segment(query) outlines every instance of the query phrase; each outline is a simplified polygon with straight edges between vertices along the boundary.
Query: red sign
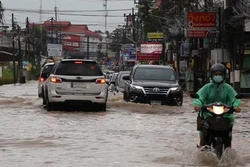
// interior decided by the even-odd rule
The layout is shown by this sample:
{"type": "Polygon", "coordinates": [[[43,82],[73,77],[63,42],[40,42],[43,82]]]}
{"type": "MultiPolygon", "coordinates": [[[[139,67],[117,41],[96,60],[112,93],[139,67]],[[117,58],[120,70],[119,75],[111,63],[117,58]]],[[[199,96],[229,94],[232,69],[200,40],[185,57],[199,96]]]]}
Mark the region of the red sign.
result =
{"type": "Polygon", "coordinates": [[[66,51],[76,51],[76,52],[80,51],[80,36],[72,35],[64,35],[63,40],[63,50],[66,51]]]}
{"type": "Polygon", "coordinates": [[[190,38],[204,38],[215,37],[216,35],[216,13],[214,12],[188,12],[187,17],[187,37],[190,38]]]}
{"type": "Polygon", "coordinates": [[[156,61],[161,60],[161,54],[144,54],[139,51],[137,51],[137,60],[139,61],[154,60],[158,60],[156,61]]]}

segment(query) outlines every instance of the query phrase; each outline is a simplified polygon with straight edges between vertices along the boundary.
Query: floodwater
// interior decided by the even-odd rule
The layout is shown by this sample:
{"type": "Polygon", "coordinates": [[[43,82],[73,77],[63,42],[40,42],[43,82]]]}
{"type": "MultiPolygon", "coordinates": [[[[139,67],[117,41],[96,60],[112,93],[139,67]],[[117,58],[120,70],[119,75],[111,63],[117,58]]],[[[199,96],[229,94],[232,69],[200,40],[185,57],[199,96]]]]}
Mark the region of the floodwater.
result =
{"type": "Polygon", "coordinates": [[[228,149],[224,156],[220,162],[213,153],[199,152],[196,146],[198,143],[198,134],[196,130],[196,113],[193,113],[190,97],[185,96],[183,107],[163,106],[153,106],[142,104],[125,103],[122,99],[121,94],[116,94],[110,93],[107,112],[62,111],[47,112],[41,105],[43,101],[37,97],[37,81],[32,81],[25,84],[8,85],[0,86],[0,161],[2,167],[100,167],[170,167],[213,166],[250,166],[250,117],[248,100],[243,100],[243,112],[236,115],[236,121],[233,133],[233,149],[228,149]]]}

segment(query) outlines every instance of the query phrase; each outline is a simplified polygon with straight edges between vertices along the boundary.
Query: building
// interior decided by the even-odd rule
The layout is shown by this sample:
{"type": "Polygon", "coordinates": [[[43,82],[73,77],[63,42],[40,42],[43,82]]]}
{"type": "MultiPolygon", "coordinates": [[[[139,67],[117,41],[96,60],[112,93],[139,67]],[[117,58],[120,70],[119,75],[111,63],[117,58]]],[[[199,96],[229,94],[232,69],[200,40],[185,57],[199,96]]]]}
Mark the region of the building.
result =
{"type": "Polygon", "coordinates": [[[106,50],[107,49],[101,49],[106,47],[106,44],[103,43],[103,39],[102,35],[99,34],[88,29],[88,26],[84,24],[73,24],[69,21],[60,21],[48,20],[50,21],[46,21],[42,24],[32,24],[37,27],[41,26],[48,31],[48,43],[57,44],[61,44],[63,49],[63,56],[66,57],[84,58],[88,58],[96,60],[98,60],[98,54],[99,56],[101,51],[105,56],[106,50]]]}

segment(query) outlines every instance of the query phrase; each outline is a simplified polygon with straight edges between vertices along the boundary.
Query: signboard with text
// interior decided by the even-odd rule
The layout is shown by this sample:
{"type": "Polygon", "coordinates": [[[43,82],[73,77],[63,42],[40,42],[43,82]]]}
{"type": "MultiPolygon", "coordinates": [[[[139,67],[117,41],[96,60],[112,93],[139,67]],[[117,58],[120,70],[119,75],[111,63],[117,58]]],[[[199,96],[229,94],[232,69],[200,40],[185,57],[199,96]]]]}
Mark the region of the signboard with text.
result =
{"type": "Polygon", "coordinates": [[[147,43],[141,43],[141,53],[144,54],[162,54],[163,44],[159,42],[149,42],[147,43]]]}
{"type": "Polygon", "coordinates": [[[158,31],[158,33],[152,32],[148,33],[147,34],[147,41],[150,42],[163,42],[164,34],[163,33],[159,33],[158,31]]]}
{"type": "Polygon", "coordinates": [[[161,54],[144,54],[139,51],[137,51],[137,61],[147,61],[148,60],[149,61],[154,60],[158,61],[161,60],[161,54]]]}
{"type": "Polygon", "coordinates": [[[63,40],[63,50],[66,51],[70,51],[79,52],[80,50],[80,36],[74,35],[64,35],[63,40]]]}
{"type": "Polygon", "coordinates": [[[62,45],[60,44],[47,44],[47,48],[48,56],[51,57],[61,57],[62,55],[62,45]]]}
{"type": "Polygon", "coordinates": [[[160,42],[143,42],[145,43],[141,43],[140,51],[137,51],[137,59],[138,61],[147,60],[161,60],[161,57],[163,48],[163,44],[160,42]]]}
{"type": "Polygon", "coordinates": [[[190,38],[212,38],[216,37],[216,18],[217,16],[215,12],[188,12],[187,15],[187,37],[190,38]]]}

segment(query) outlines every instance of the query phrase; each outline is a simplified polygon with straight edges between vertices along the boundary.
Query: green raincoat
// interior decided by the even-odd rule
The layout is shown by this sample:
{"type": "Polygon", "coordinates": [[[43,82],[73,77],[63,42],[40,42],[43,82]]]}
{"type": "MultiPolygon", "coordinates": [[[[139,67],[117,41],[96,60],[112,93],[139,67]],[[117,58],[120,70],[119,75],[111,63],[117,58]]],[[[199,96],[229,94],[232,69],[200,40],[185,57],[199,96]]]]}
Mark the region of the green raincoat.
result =
{"type": "MultiPolygon", "coordinates": [[[[234,102],[233,106],[235,107],[239,107],[241,103],[242,102],[238,99],[235,99],[235,97],[237,94],[237,93],[233,88],[232,86],[224,82],[218,84],[211,80],[211,82],[203,86],[197,93],[199,95],[199,99],[194,99],[193,101],[193,105],[196,106],[202,106],[202,102],[205,104],[211,104],[209,103],[219,102],[232,106],[233,101],[234,102]]],[[[225,118],[229,118],[232,122],[233,125],[234,123],[234,115],[229,113],[224,115],[225,118]]],[[[204,119],[205,119],[212,116],[212,114],[208,113],[203,113],[204,119]]]]}

